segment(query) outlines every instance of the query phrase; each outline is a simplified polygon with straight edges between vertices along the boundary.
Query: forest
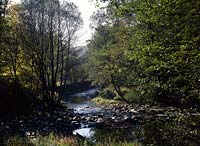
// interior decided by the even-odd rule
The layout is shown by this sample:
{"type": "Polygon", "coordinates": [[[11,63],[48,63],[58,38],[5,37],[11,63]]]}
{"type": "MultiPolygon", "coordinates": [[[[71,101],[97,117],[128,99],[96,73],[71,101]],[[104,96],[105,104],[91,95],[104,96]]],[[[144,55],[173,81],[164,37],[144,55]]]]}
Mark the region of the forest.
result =
{"type": "MultiPolygon", "coordinates": [[[[52,144],[56,146],[70,145],[85,146],[164,146],[199,146],[200,130],[199,124],[200,120],[200,32],[200,0],[99,0],[93,1],[99,9],[90,17],[91,21],[90,27],[93,33],[86,46],[75,46],[78,39],[77,33],[82,29],[84,22],[78,7],[73,1],[45,0],[21,0],[21,3],[13,4],[8,0],[0,0],[0,120],[3,124],[0,128],[0,144],[16,146],[10,142],[14,133],[23,137],[18,139],[19,145],[34,145],[39,146],[52,144]],[[70,132],[76,129],[83,129],[84,121],[86,126],[94,128],[93,141],[78,133],[78,144],[70,132]],[[107,134],[105,127],[112,127],[111,130],[120,130],[120,141],[104,140],[102,144],[98,143],[101,136],[107,134]],[[127,133],[133,126],[139,125],[140,129],[139,138],[123,139],[127,133]],[[28,138],[33,131],[34,135],[44,136],[49,135],[37,143],[22,135],[28,132],[28,138]],[[20,129],[16,128],[20,121],[24,124],[20,129]],[[107,3],[105,7],[99,7],[99,3],[107,3]],[[5,138],[4,132],[10,135],[5,138]],[[38,126],[32,126],[39,121],[38,126]],[[71,137],[63,139],[66,135],[71,137]],[[29,126],[28,121],[33,121],[29,126]],[[126,130],[124,134],[121,129],[126,130]],[[46,119],[49,122],[43,123],[46,119]]],[[[114,137],[116,133],[107,137],[114,137]]]]}
{"type": "Polygon", "coordinates": [[[62,4],[58,1],[29,1],[25,0],[20,4],[8,6],[8,0],[1,4],[1,70],[1,92],[3,92],[1,102],[1,108],[8,107],[9,109],[2,109],[1,111],[11,110],[12,113],[18,110],[25,111],[31,106],[35,106],[35,104],[43,104],[47,106],[51,105],[53,106],[61,101],[61,96],[58,96],[58,92],[61,91],[69,80],[70,72],[76,72],[71,69],[81,63],[77,58],[77,53],[76,49],[72,49],[74,41],[76,40],[75,34],[81,26],[83,22],[82,18],[80,17],[80,13],[77,7],[74,3],[66,2],[62,4]]]}
{"type": "Polygon", "coordinates": [[[133,101],[144,102],[156,102],[167,105],[188,107],[187,106],[195,107],[199,105],[199,89],[200,85],[199,76],[200,71],[199,68],[199,45],[200,37],[199,32],[200,26],[199,17],[199,1],[186,1],[182,0],[178,1],[168,0],[147,1],[139,0],[137,1],[111,1],[109,6],[104,11],[100,11],[93,17],[96,22],[95,29],[95,33],[88,46],[91,51],[89,53],[89,68],[92,68],[89,73],[89,77],[98,84],[106,86],[112,84],[121,99],[127,102],[133,101]],[[124,94],[122,90],[123,86],[127,89],[124,94]]]}

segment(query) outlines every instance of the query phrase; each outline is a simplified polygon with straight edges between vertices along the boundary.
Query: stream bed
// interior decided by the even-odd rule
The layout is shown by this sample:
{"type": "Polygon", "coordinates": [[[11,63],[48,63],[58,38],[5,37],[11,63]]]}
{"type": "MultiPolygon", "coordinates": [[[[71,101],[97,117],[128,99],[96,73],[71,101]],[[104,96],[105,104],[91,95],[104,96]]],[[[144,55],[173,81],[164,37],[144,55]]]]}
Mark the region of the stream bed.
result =
{"type": "Polygon", "coordinates": [[[130,142],[134,144],[143,146],[147,145],[166,146],[199,146],[200,142],[200,129],[199,125],[200,119],[200,113],[194,109],[182,110],[177,108],[171,107],[164,107],[144,105],[134,105],[122,104],[112,107],[100,107],[91,102],[91,100],[97,93],[97,89],[93,89],[78,93],[66,98],[66,102],[69,108],[73,110],[75,114],[74,119],[73,117],[72,122],[78,125],[76,129],[74,129],[72,133],[77,136],[81,137],[90,141],[94,143],[115,142],[130,142]]]}
{"type": "MultiPolygon", "coordinates": [[[[68,108],[72,109],[79,119],[83,119],[84,120],[79,120],[80,125],[79,128],[75,129],[73,132],[74,135],[77,135],[87,139],[88,140],[93,142],[112,141],[134,141],[139,142],[137,141],[143,140],[142,134],[142,126],[140,125],[134,125],[125,128],[117,127],[114,128],[112,127],[99,124],[104,120],[105,123],[108,118],[111,118],[116,114],[112,111],[106,110],[102,108],[91,102],[91,100],[97,93],[97,89],[94,88],[80,93],[74,94],[67,98],[66,101],[68,108]],[[95,120],[91,120],[93,116],[94,118],[95,116],[95,120]],[[140,133],[141,137],[137,137],[140,133]]],[[[76,122],[76,119],[73,121],[76,122]]]]}
{"type": "Polygon", "coordinates": [[[74,136],[79,139],[87,140],[95,145],[96,143],[101,144],[107,142],[128,142],[136,144],[138,146],[145,146],[149,145],[156,146],[199,146],[200,142],[200,112],[196,109],[180,109],[173,107],[152,106],[148,105],[126,104],[121,103],[116,105],[102,106],[98,106],[90,101],[97,95],[97,89],[93,88],[70,96],[66,96],[65,100],[68,107],[60,108],[51,112],[37,108],[33,112],[28,115],[24,115],[12,118],[13,119],[0,119],[0,145],[3,145],[11,137],[25,137],[29,139],[32,139],[43,136],[47,136],[52,133],[59,136],[74,136]]]}

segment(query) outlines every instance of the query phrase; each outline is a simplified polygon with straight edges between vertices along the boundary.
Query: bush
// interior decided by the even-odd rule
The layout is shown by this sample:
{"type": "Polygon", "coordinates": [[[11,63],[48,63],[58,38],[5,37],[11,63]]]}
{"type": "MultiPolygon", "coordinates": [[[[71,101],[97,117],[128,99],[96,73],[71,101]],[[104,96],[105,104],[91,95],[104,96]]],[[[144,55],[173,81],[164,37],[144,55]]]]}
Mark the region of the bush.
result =
{"type": "Polygon", "coordinates": [[[116,95],[117,94],[113,92],[115,91],[110,90],[112,89],[106,88],[104,89],[102,90],[104,91],[100,91],[99,94],[100,96],[105,98],[108,99],[114,99],[114,98],[116,95]]]}
{"type": "Polygon", "coordinates": [[[126,101],[127,99],[129,102],[138,103],[144,103],[145,101],[145,100],[140,91],[138,90],[132,90],[128,92],[125,94],[126,101]]]}
{"type": "Polygon", "coordinates": [[[181,108],[199,108],[200,104],[200,99],[198,94],[194,92],[188,91],[186,90],[188,89],[181,89],[181,88],[177,90],[176,88],[172,89],[156,87],[154,87],[151,91],[150,95],[149,93],[149,98],[150,98],[157,103],[158,103],[165,106],[173,106],[181,108]]]}
{"type": "Polygon", "coordinates": [[[177,115],[174,119],[171,120],[166,122],[167,121],[157,120],[151,121],[147,124],[144,127],[144,131],[146,139],[145,139],[144,143],[149,145],[152,144],[156,146],[198,146],[200,142],[200,133],[199,128],[200,128],[199,124],[200,120],[200,116],[181,115],[177,115]]]}

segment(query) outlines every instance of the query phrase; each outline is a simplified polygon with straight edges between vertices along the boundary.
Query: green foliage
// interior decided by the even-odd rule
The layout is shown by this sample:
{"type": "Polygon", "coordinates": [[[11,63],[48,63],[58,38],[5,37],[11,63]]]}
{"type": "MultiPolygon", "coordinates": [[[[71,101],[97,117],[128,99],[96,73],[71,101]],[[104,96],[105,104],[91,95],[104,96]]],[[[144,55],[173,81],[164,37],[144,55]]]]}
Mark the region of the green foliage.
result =
{"type": "Polygon", "coordinates": [[[136,103],[140,104],[145,102],[144,95],[143,96],[139,90],[131,90],[131,91],[126,93],[124,97],[130,102],[132,103],[136,103]]]}
{"type": "Polygon", "coordinates": [[[5,116],[9,116],[15,114],[24,113],[30,110],[33,103],[33,99],[35,99],[33,92],[36,91],[32,87],[28,81],[30,78],[30,69],[28,72],[26,69],[28,65],[27,65],[25,60],[25,56],[23,56],[23,50],[20,45],[19,28],[19,16],[18,12],[19,12],[21,7],[18,5],[12,5],[7,8],[5,1],[3,1],[6,14],[0,14],[0,55],[0,90],[1,94],[0,103],[0,114],[4,114],[5,116]],[[26,77],[23,75],[26,71],[26,77]]]}
{"type": "Polygon", "coordinates": [[[102,97],[106,98],[107,99],[114,99],[115,96],[116,98],[116,94],[113,92],[114,91],[108,88],[106,88],[104,89],[99,91],[98,94],[102,97]]]}
{"type": "MultiPolygon", "coordinates": [[[[73,46],[72,45],[75,41],[75,34],[79,29],[83,22],[78,7],[74,3],[66,1],[62,3],[58,0],[50,1],[52,0],[38,1],[34,1],[22,0],[22,9],[20,12],[21,21],[23,33],[24,35],[21,36],[22,45],[24,49],[29,60],[32,61],[28,63],[31,64],[32,74],[36,74],[40,86],[39,91],[43,98],[43,101],[47,104],[53,104],[60,101],[61,97],[56,95],[56,92],[60,91],[66,85],[69,74],[74,65],[78,63],[74,56],[72,57],[72,53],[77,54],[72,50],[73,46]],[[58,85],[61,88],[57,88],[58,85]]],[[[70,82],[74,82],[73,80],[70,82]]]]}
{"type": "Polygon", "coordinates": [[[194,0],[190,1],[182,0],[161,0],[150,1],[138,0],[133,1],[115,0],[108,0],[109,2],[108,8],[112,7],[113,13],[112,25],[108,23],[98,27],[94,36],[95,39],[92,39],[89,44],[96,54],[91,62],[95,66],[94,70],[98,69],[101,74],[95,72],[95,76],[94,80],[99,83],[98,78],[104,79],[103,81],[109,81],[109,76],[111,73],[114,77],[114,82],[119,85],[129,87],[136,94],[163,104],[172,105],[179,105],[185,107],[192,106],[199,107],[200,93],[199,71],[200,53],[199,49],[200,39],[200,29],[199,20],[200,2],[194,0]],[[99,33],[98,28],[103,27],[109,28],[106,26],[109,25],[111,31],[105,31],[108,33],[106,36],[99,33]],[[106,45],[98,39],[103,37],[106,41],[106,45]],[[95,45],[101,43],[100,47],[95,45]],[[104,57],[99,58],[102,54],[104,57]],[[112,35],[112,38],[107,37],[112,35]]]}
{"type": "Polygon", "coordinates": [[[111,104],[115,104],[120,103],[118,101],[109,99],[106,99],[102,97],[97,97],[93,99],[92,98],[92,102],[96,103],[98,105],[110,106],[111,104]]]}
{"type": "Polygon", "coordinates": [[[14,136],[16,137],[10,137],[7,141],[7,142],[3,144],[6,146],[35,146],[30,142],[29,142],[27,138],[22,137],[18,136],[14,136]]]}
{"type": "MultiPolygon", "coordinates": [[[[48,0],[42,1],[36,1],[22,0],[22,3],[18,4],[11,4],[8,6],[8,0],[0,1],[0,80],[4,80],[0,83],[0,87],[2,87],[6,81],[5,87],[5,91],[1,88],[3,95],[0,99],[1,106],[5,104],[8,106],[11,105],[15,105],[23,107],[38,104],[38,100],[45,105],[52,104],[50,105],[56,104],[61,101],[61,97],[56,92],[60,91],[57,86],[63,87],[67,81],[67,77],[74,72],[81,72],[82,68],[75,70],[74,66],[78,65],[80,60],[77,55],[78,53],[72,50],[73,47],[70,45],[74,42],[75,32],[79,29],[82,24],[82,20],[77,6],[71,2],[65,2],[61,4],[58,0],[52,1],[48,0]]],[[[77,82],[80,75],[74,76],[72,82],[77,82]]],[[[17,111],[18,108],[13,108],[17,111]]],[[[0,113],[2,112],[0,107],[0,113]]]]}
{"type": "Polygon", "coordinates": [[[89,74],[89,77],[95,84],[103,86],[113,85],[114,88],[119,97],[124,100],[123,95],[121,91],[121,87],[126,86],[128,85],[127,81],[129,76],[130,70],[128,69],[131,65],[128,61],[126,55],[128,42],[126,41],[130,38],[129,37],[126,33],[126,32],[131,29],[124,27],[123,26],[123,22],[119,22],[114,20],[112,20],[112,16],[109,21],[113,23],[108,23],[104,24],[104,23],[98,25],[96,29],[95,28],[95,33],[93,37],[89,42],[88,58],[88,62],[86,66],[87,71],[89,71],[88,76],[89,74]]]}
{"type": "Polygon", "coordinates": [[[172,145],[175,146],[196,146],[198,145],[200,141],[200,137],[199,136],[200,132],[199,129],[200,129],[199,125],[200,117],[198,116],[197,116],[177,115],[177,117],[171,121],[167,122],[159,121],[153,121],[148,124],[146,124],[144,130],[146,137],[145,144],[150,145],[161,146],[159,145],[166,146],[172,145]]]}

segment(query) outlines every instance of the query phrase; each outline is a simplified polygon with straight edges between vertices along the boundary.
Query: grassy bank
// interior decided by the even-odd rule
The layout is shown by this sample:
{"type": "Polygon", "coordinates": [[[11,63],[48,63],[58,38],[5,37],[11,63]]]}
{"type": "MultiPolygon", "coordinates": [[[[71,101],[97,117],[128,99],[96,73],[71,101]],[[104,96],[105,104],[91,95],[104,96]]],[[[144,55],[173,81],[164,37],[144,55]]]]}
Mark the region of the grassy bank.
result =
{"type": "Polygon", "coordinates": [[[102,106],[100,105],[104,106],[107,106],[119,104],[122,103],[120,101],[112,99],[106,99],[102,97],[98,96],[98,97],[92,99],[92,102],[96,104],[102,106]]]}
{"type": "Polygon", "coordinates": [[[10,138],[5,141],[4,141],[3,145],[8,146],[140,146],[140,145],[136,143],[122,142],[114,142],[108,141],[100,143],[95,143],[97,144],[87,141],[88,140],[79,139],[76,137],[60,137],[53,134],[51,134],[45,137],[41,137],[33,138],[31,139],[17,136],[13,137],[10,138]]]}

